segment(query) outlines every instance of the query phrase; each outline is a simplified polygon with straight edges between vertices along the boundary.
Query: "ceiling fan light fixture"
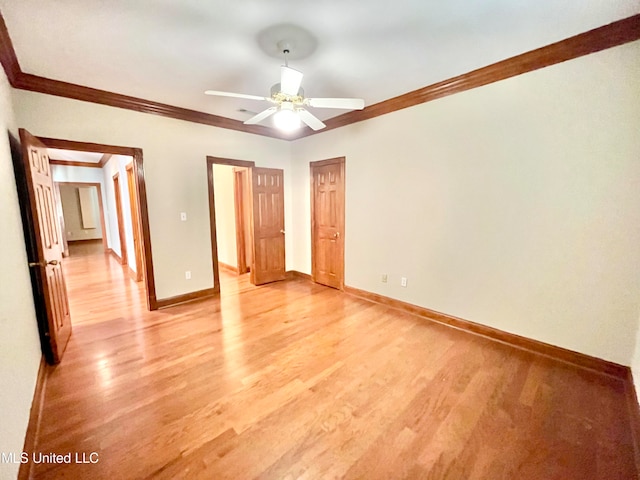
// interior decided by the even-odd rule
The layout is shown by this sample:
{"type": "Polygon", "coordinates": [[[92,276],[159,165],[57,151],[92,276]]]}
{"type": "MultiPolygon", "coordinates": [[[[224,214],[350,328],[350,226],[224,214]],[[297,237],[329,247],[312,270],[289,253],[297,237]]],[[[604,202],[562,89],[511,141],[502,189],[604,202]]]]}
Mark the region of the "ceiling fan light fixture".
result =
{"type": "Polygon", "coordinates": [[[295,111],[291,102],[283,102],[279,110],[274,114],[273,118],[275,126],[282,131],[289,132],[295,131],[301,127],[301,121],[299,115],[295,111]]]}

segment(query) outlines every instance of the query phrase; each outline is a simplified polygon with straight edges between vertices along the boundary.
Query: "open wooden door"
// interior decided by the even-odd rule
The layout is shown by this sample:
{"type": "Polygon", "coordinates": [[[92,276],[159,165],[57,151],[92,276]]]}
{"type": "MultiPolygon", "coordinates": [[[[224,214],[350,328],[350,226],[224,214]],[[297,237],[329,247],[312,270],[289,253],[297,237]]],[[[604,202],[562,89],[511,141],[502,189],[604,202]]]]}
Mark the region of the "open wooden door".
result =
{"type": "Polygon", "coordinates": [[[35,252],[30,253],[29,266],[35,274],[31,277],[35,279],[34,290],[38,309],[46,314],[46,325],[40,325],[46,329],[41,335],[49,345],[51,357],[47,359],[53,363],[59,363],[70,337],[72,330],[65,282],[62,267],[63,243],[56,211],[56,204],[54,198],[54,188],[46,146],[24,129],[20,129],[20,138],[22,146],[22,159],[24,164],[30,217],[35,237],[35,252]]]}
{"type": "Polygon", "coordinates": [[[286,278],[285,265],[284,198],[283,175],[283,170],[252,167],[252,188],[251,192],[253,205],[252,213],[253,223],[253,251],[251,269],[251,282],[256,285],[282,280],[286,278]]]}
{"type": "Polygon", "coordinates": [[[139,215],[139,211],[137,197],[137,188],[135,182],[134,162],[133,161],[126,166],[128,191],[129,197],[133,235],[134,250],[136,265],[136,276],[135,280],[139,283],[142,279],[143,267],[143,253],[139,215]]]}
{"type": "Polygon", "coordinates": [[[112,176],[113,182],[114,194],[115,200],[117,221],[120,247],[120,261],[122,265],[127,265],[128,260],[127,251],[124,216],[123,213],[121,191],[119,173],[117,173],[112,176]]]}

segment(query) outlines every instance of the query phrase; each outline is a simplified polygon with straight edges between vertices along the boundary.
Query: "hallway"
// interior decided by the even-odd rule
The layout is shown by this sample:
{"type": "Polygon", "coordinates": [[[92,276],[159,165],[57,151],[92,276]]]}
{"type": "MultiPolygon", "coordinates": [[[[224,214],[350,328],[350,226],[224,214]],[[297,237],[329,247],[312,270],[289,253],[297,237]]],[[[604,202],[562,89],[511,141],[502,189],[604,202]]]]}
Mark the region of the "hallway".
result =
{"type": "Polygon", "coordinates": [[[144,289],[144,284],[135,282],[127,275],[126,271],[112,255],[105,254],[100,240],[95,242],[74,242],[69,244],[70,256],[63,261],[71,315],[73,327],[88,323],[98,323],[108,321],[113,318],[113,307],[116,303],[120,312],[124,308],[130,313],[138,315],[147,311],[144,289]]]}

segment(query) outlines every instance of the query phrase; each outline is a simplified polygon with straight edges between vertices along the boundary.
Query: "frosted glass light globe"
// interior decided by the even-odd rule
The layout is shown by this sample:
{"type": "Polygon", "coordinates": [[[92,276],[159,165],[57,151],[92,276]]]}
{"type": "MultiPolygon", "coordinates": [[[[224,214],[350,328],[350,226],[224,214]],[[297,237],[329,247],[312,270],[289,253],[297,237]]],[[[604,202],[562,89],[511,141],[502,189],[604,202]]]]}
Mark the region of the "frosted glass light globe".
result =
{"type": "Polygon", "coordinates": [[[300,119],[298,115],[295,111],[287,109],[282,109],[275,113],[273,118],[275,126],[279,129],[285,131],[292,131],[298,129],[301,125],[300,119]]]}

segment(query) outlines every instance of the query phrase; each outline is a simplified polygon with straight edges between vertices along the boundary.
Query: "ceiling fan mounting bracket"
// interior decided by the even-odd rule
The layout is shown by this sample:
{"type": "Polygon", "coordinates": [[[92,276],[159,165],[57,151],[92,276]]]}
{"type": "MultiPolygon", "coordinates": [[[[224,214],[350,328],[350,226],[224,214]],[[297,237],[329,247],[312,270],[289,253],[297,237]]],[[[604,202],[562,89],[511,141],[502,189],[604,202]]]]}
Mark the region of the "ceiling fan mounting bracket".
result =
{"type": "Polygon", "coordinates": [[[291,24],[278,24],[267,28],[261,31],[257,36],[257,41],[262,51],[271,57],[277,58],[281,61],[285,50],[289,50],[286,54],[289,60],[300,60],[308,57],[317,49],[317,40],[310,32],[299,26],[291,24]]]}
{"type": "Polygon", "coordinates": [[[287,40],[281,40],[276,43],[277,47],[283,54],[288,55],[286,54],[291,54],[294,47],[293,46],[291,42],[287,40]]]}

